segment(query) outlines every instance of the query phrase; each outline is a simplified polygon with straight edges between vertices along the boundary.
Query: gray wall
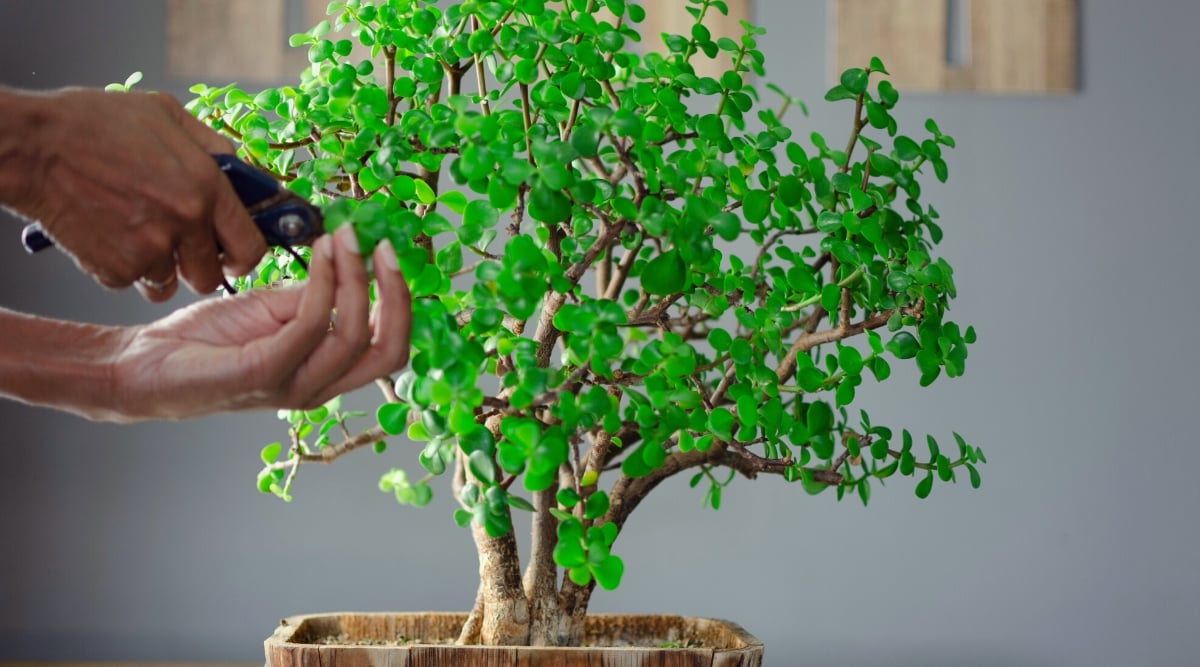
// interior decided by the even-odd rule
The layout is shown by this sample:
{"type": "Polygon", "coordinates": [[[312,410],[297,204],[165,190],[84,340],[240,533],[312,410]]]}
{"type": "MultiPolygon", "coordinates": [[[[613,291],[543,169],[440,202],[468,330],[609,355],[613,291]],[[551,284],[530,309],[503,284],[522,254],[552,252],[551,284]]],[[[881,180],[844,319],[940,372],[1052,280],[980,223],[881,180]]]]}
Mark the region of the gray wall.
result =
{"type": "MultiPolygon", "coordinates": [[[[923,503],[903,480],[877,491],[870,510],[773,481],[732,487],[721,512],[706,511],[681,479],[647,501],[617,546],[630,566],[620,591],[596,595],[594,611],[674,612],[736,618],[768,643],[768,665],[1172,665],[1192,663],[1200,608],[1198,451],[1194,443],[1197,358],[1193,260],[1200,238],[1194,214],[1199,6],[1192,2],[1096,0],[1082,3],[1082,90],[1070,97],[906,96],[901,123],[916,124],[932,114],[961,144],[951,157],[952,181],[932,192],[948,231],[943,253],[955,264],[961,297],[952,314],[980,331],[965,377],[919,392],[912,372],[861,393],[879,421],[944,436],[959,430],[989,452],[982,490],[941,486],[923,503]]],[[[452,525],[445,493],[426,511],[404,510],[374,488],[379,472],[392,464],[416,467],[404,446],[301,472],[297,501],[288,506],[253,490],[257,447],[283,434],[272,414],[222,416],[181,424],[105,426],[11,403],[0,403],[0,659],[258,660],[262,639],[282,614],[339,609],[461,610],[471,602],[475,568],[468,535],[452,525]]],[[[101,85],[143,68],[149,86],[179,91],[184,83],[163,78],[160,2],[0,2],[0,81],[14,86],[101,85]]],[[[3,221],[11,242],[0,243],[0,305],[44,314],[108,322],[146,321],[169,310],[95,288],[58,256],[25,257],[16,243],[18,223],[3,221]]],[[[827,51],[825,2],[758,1],[756,18],[771,29],[764,43],[775,79],[812,102],[813,116],[793,126],[842,137],[847,117],[820,105],[827,51]]]]}

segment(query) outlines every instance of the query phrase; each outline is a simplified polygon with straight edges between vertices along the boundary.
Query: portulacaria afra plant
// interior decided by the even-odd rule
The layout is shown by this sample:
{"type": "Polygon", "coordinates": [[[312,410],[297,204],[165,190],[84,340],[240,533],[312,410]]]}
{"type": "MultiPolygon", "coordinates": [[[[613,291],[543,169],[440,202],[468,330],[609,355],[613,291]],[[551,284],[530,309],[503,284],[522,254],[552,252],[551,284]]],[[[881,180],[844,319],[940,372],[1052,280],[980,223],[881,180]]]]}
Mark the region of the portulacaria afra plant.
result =
{"type": "MultiPolygon", "coordinates": [[[[747,23],[740,38],[714,38],[701,22],[706,14],[728,11],[723,0],[689,0],[695,23],[688,35],[643,36],[662,49],[645,49],[638,28],[645,11],[626,0],[352,1],[330,3],[330,20],[291,39],[312,61],[297,85],[247,92],[232,86],[197,86],[190,110],[239,141],[241,155],[324,208],[328,227],[353,224],[365,251],[390,238],[415,297],[411,367],[398,377],[379,379],[382,398],[369,424],[336,400],[318,410],[284,413],[290,438],[264,448],[260,489],[289,499],[297,468],[306,463],[326,463],[362,448],[381,452],[392,435],[419,444],[417,461],[384,473],[379,486],[407,505],[429,503],[433,478],[446,475],[459,506],[454,519],[472,531],[480,560],[480,590],[461,642],[576,645],[593,587],[615,588],[625,568],[613,545],[637,505],[666,478],[683,473],[715,509],[734,478],[779,477],[803,492],[856,496],[867,504],[876,485],[895,475],[912,478],[922,498],[937,480],[977,483],[982,452],[956,435],[949,447],[877,424],[854,401],[863,380],[886,381],[896,360],[915,362],[922,385],[961,374],[975,333],[946,319],[955,289],[951,265],[933,253],[942,236],[935,209],[922,200],[921,176],[948,177],[943,152],[955,144],[934,122],[903,133],[891,113],[899,96],[878,59],[846,72],[825,98],[846,108],[849,136],[833,147],[818,133],[799,141],[783,117],[799,103],[766,84],[759,28],[747,23]],[[511,519],[513,511],[533,512],[531,544],[523,568],[511,519]],[[694,60],[714,57],[725,69],[718,78],[696,74],[694,60]]],[[[270,256],[241,287],[305,277],[290,254],[270,256]]]]}

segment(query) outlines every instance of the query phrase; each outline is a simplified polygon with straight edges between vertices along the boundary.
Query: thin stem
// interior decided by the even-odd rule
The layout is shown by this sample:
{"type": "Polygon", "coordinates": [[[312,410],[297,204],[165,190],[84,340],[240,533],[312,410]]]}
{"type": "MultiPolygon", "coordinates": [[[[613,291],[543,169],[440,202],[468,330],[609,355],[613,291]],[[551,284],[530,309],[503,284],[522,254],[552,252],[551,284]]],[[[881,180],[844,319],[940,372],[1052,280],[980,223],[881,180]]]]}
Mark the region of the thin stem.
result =
{"type": "Polygon", "coordinates": [[[391,126],[395,123],[397,99],[394,93],[396,46],[387,46],[384,48],[385,60],[385,82],[388,105],[385,121],[387,125],[391,126]]]}
{"type": "MultiPolygon", "coordinates": [[[[819,303],[822,297],[818,294],[801,301],[781,308],[781,311],[790,312],[795,312],[819,303]]],[[[851,285],[862,277],[863,273],[861,267],[836,284],[841,288],[845,288],[851,285]]]]}

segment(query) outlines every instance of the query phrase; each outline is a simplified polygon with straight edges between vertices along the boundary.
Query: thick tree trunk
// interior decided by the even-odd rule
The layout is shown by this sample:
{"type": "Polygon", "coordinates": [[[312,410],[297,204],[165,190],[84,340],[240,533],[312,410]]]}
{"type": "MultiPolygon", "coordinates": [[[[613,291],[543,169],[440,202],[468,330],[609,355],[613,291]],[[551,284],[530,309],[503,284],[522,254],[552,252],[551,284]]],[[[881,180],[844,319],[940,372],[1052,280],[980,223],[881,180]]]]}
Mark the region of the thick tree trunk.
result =
{"type": "Polygon", "coordinates": [[[557,588],[558,570],[552,556],[557,540],[557,521],[549,511],[555,502],[556,488],[552,487],[532,495],[535,508],[532,530],[532,539],[530,561],[524,578],[524,588],[530,611],[530,646],[558,646],[558,593],[557,588]]]}
{"type": "Polygon", "coordinates": [[[503,537],[497,538],[490,537],[482,526],[472,525],[472,534],[475,541],[479,558],[479,573],[481,582],[479,597],[482,602],[480,617],[478,642],[464,637],[464,643],[481,643],[487,645],[523,646],[528,644],[530,632],[529,605],[522,587],[519,569],[519,557],[515,539],[511,531],[503,537]]]}

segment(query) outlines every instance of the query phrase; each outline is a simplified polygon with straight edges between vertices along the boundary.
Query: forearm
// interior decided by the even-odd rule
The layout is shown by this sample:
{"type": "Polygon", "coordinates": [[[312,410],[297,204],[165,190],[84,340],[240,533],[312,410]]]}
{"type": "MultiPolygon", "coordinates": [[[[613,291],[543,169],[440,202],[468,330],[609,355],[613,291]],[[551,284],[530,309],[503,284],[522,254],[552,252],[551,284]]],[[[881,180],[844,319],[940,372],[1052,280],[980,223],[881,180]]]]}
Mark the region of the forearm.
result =
{"type": "Polygon", "coordinates": [[[18,313],[0,308],[0,397],[15,399],[29,404],[65,410],[93,420],[121,421],[122,417],[114,408],[116,393],[113,381],[115,360],[126,341],[126,329],[47,319],[18,313]]]}

